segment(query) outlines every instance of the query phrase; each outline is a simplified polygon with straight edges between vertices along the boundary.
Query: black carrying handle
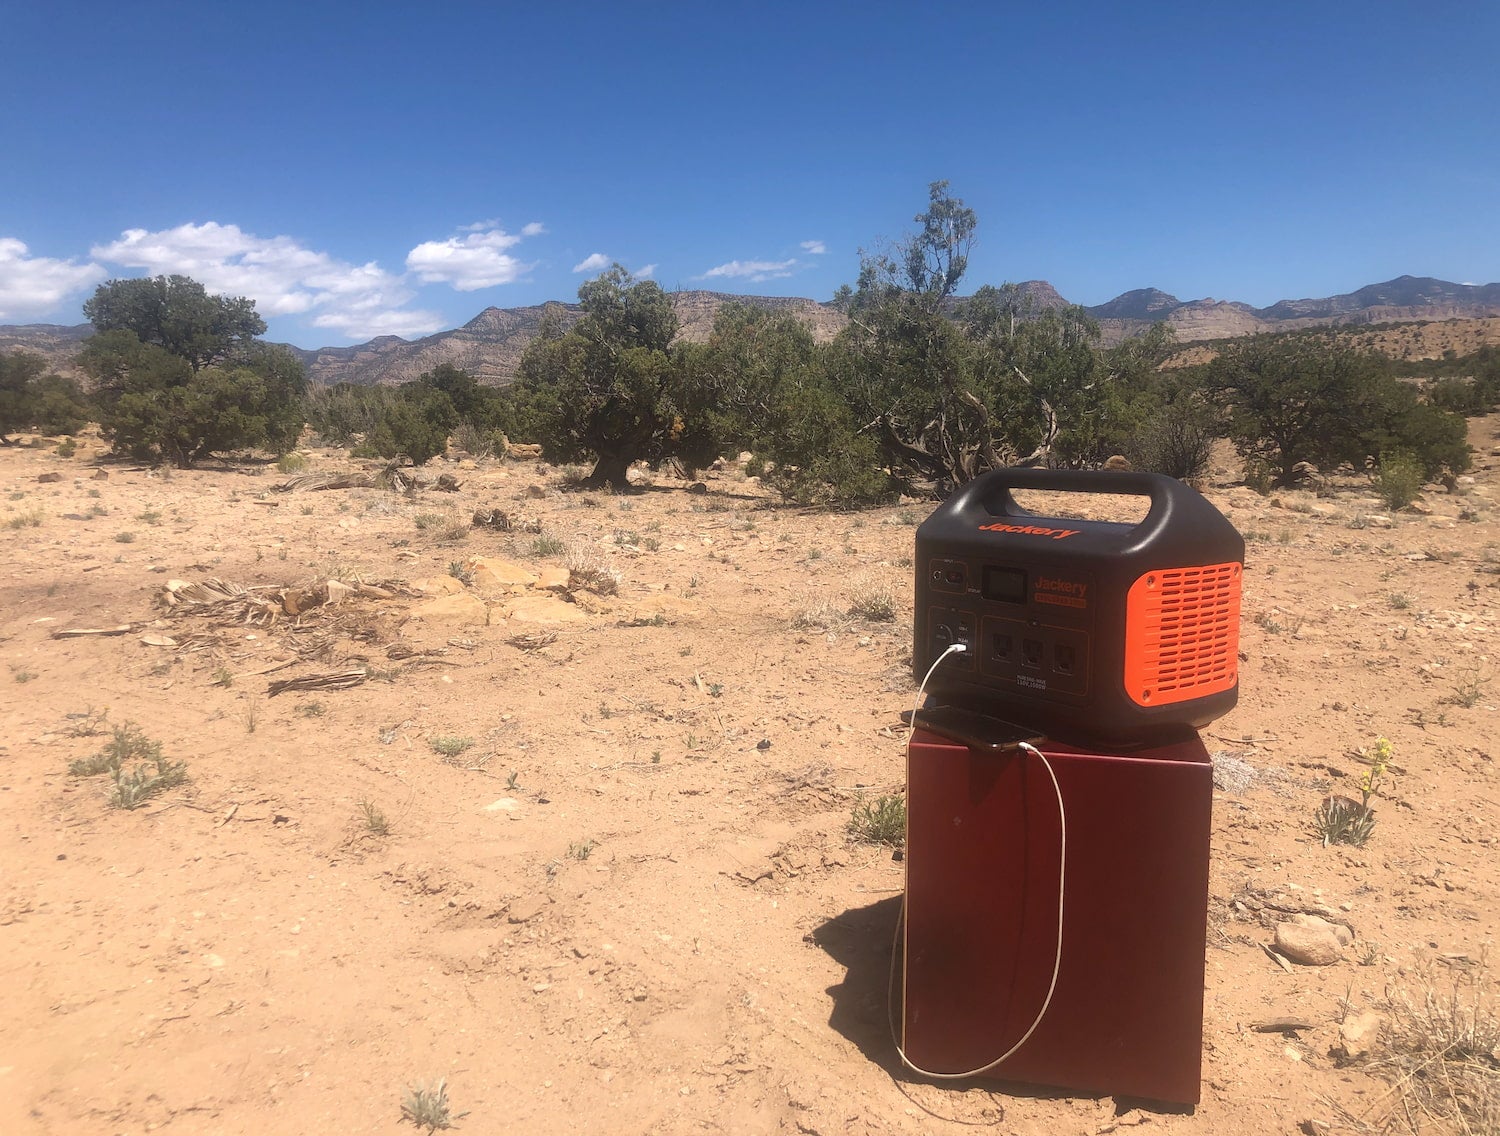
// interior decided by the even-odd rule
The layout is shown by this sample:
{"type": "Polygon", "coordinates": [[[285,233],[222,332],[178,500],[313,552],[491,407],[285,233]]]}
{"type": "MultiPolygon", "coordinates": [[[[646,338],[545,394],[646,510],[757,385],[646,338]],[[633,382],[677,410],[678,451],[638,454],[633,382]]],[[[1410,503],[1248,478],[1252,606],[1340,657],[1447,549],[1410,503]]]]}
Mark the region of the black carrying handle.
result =
{"type": "Polygon", "coordinates": [[[961,515],[978,506],[994,517],[1029,517],[1038,515],[1018,505],[1011,493],[1011,489],[1018,489],[1139,496],[1149,497],[1150,505],[1147,515],[1134,528],[1151,529],[1165,523],[1170,514],[1176,519],[1198,517],[1206,521],[1212,518],[1222,523],[1222,515],[1198,493],[1175,478],[1160,474],[1128,471],[1092,470],[1062,470],[1014,467],[994,470],[981,475],[964,486],[950,499],[949,507],[961,515]]]}

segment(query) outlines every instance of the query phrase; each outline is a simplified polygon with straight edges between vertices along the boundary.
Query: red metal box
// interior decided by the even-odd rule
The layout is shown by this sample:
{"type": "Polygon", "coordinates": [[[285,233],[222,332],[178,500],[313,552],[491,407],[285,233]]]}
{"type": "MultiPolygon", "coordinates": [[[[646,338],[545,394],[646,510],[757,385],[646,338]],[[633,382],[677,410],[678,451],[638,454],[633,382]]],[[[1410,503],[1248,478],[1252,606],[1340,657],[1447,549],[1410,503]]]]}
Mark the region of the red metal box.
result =
{"type": "MultiPolygon", "coordinates": [[[[986,1077],[1193,1105],[1199,1100],[1212,765],[1199,738],[1118,755],[1041,742],[1056,775],[1066,813],[1067,838],[1060,963],[1053,998],[1029,1040],[986,1077]]],[[[1046,998],[1057,956],[1061,842],[1057,793],[1039,758],[1020,752],[998,755],[916,731],[909,748],[907,875],[901,1012],[903,1047],[911,1064],[934,1073],[954,1073],[979,1068],[1008,1051],[1034,1022],[1046,998]]]]}

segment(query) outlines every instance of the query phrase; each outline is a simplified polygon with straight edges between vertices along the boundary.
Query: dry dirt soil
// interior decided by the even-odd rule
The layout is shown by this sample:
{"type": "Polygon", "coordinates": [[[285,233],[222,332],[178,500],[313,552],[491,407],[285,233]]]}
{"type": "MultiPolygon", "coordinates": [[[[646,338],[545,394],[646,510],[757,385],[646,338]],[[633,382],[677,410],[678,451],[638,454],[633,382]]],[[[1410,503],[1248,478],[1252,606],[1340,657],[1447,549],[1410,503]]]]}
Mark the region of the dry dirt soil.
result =
{"type": "MultiPolygon", "coordinates": [[[[407,1091],[443,1081],[459,1129],[470,1133],[928,1133],[981,1125],[1007,1134],[1351,1132],[1392,1108],[1388,1082],[1338,1058],[1340,1023],[1419,979],[1477,967],[1500,927],[1494,663],[1500,554],[1495,420],[1474,423],[1475,479],[1391,515],[1365,485],[1257,497],[1223,461],[1205,491],[1248,537],[1240,706],[1207,730],[1221,773],[1214,803],[1202,1103],[1191,1113],[989,1082],[935,1084],[902,1070],[887,1029],[886,983],[904,864],[845,831],[856,803],[903,787],[913,538],[925,504],[840,515],[779,508],[733,467],[706,478],[706,493],[664,479],[624,496],[560,491],[563,473],[523,461],[434,462],[463,483],[456,493],[368,488],[272,493],[283,474],[262,463],[161,472],[103,460],[97,438],[64,459],[44,440],[0,451],[0,984],[0,1133],[398,1133],[407,1091]],[[111,805],[112,777],[70,775],[130,723],[188,778],[130,811],[111,805]],[[1368,845],[1323,847],[1310,825],[1326,795],[1358,795],[1360,752],[1384,736],[1395,749],[1368,845]],[[1308,910],[1348,924],[1356,938],[1333,966],[1281,966],[1266,950],[1276,921],[1308,910]],[[571,553],[618,570],[618,595],[546,592],[571,553]],[[162,604],[169,581],[229,583],[222,602],[162,604]],[[419,617],[431,591],[458,584],[466,573],[457,622],[419,617]],[[477,508],[540,523],[541,536],[470,527],[477,508]],[[272,682],[353,671],[358,684],[268,694],[272,682]],[[502,559],[539,577],[507,585],[505,565],[469,567],[470,557],[502,559]]],[[[311,472],[356,471],[338,452],[309,450],[311,472]]]]}

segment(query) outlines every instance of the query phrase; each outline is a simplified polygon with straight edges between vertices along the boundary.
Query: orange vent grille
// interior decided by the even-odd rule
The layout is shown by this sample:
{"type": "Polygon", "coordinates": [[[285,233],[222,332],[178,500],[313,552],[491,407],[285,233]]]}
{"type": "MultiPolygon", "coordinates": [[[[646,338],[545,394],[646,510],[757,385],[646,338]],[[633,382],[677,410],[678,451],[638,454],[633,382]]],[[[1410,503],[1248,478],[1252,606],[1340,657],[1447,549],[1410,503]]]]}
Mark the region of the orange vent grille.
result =
{"type": "Polygon", "coordinates": [[[1175,703],[1232,689],[1237,680],[1238,645],[1242,564],[1235,562],[1207,566],[1158,570],[1139,577],[1128,592],[1126,619],[1125,687],[1131,699],[1140,706],[1151,706],[1175,703]]]}

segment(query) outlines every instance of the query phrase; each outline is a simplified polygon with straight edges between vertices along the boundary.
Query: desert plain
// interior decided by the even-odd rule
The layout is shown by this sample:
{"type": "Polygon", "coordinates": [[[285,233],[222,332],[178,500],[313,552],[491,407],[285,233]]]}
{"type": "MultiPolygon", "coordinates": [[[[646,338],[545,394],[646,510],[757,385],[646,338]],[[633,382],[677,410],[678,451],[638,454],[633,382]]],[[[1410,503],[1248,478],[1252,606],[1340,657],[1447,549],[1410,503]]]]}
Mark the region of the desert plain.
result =
{"type": "MultiPolygon", "coordinates": [[[[1262,496],[1243,486],[1233,453],[1220,452],[1203,491],[1247,537],[1240,704],[1204,732],[1216,762],[1201,1103],[1191,1111],[988,1081],[936,1084],[903,1070],[891,1043],[886,990],[904,864],[847,831],[855,807],[903,790],[914,532],[930,501],[841,514],[782,507],[734,462],[691,483],[645,472],[629,495],[568,489],[569,471],[509,459],[438,460],[420,472],[453,476],[458,489],[272,489],[290,476],[264,460],[159,470],[109,459],[96,436],[63,458],[50,438],[0,449],[0,1133],[399,1133],[411,1090],[443,1087],[459,1132],[922,1134],[977,1127],[1017,1134],[1361,1132],[1423,1118],[1377,1062],[1380,1034],[1350,1034],[1351,1020],[1390,1032],[1403,999],[1458,991],[1494,1016],[1493,942],[1500,927],[1495,641],[1500,592],[1500,419],[1471,421],[1475,469],[1392,513],[1360,477],[1262,496]],[[155,743],[186,780],[127,809],[112,804],[112,778],[69,773],[109,744],[118,726],[155,743]],[[1324,846],[1312,823],[1323,799],[1353,796],[1379,738],[1392,747],[1367,844],[1324,846]],[[1273,956],[1276,923],[1318,914],[1353,934],[1331,965],[1301,965],[1273,956]],[[473,521],[500,511],[513,531],[473,521]]],[[[304,474],[370,473],[339,451],[308,447],[304,474]]]]}

